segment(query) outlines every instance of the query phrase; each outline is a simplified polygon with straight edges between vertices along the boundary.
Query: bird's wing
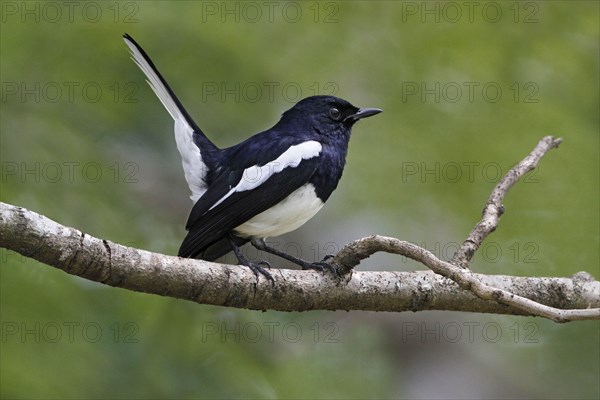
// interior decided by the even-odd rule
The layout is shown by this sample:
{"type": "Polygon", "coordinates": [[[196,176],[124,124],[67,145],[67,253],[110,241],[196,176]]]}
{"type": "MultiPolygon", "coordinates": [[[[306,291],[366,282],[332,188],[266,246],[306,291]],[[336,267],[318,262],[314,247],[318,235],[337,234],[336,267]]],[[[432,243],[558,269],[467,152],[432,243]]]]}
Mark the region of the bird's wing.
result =
{"type": "Polygon", "coordinates": [[[185,177],[192,193],[191,198],[195,202],[203,195],[207,188],[206,179],[210,163],[210,156],[218,151],[215,145],[209,140],[192,119],[144,50],[134,40],[131,36],[125,34],[124,39],[131,52],[133,60],[144,73],[150,86],[174,120],[174,128],[176,143],[181,156],[185,177]]]}
{"type": "Polygon", "coordinates": [[[240,171],[228,171],[221,174],[211,185],[192,210],[186,226],[189,231],[179,250],[179,257],[196,257],[207,248],[250,219],[277,204],[303,185],[307,184],[317,168],[321,146],[317,141],[309,141],[291,147],[274,160],[261,166],[255,165],[240,171]]]}

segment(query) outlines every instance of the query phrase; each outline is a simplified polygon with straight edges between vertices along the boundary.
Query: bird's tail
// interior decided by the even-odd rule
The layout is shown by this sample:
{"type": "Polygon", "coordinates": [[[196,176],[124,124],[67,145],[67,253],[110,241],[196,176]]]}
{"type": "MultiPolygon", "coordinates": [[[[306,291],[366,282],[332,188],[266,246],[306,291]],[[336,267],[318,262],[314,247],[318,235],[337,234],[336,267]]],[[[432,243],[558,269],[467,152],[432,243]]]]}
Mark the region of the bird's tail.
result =
{"type": "Polygon", "coordinates": [[[175,122],[174,131],[178,149],[181,155],[185,176],[192,193],[191,197],[194,202],[198,200],[206,190],[206,177],[209,171],[214,168],[219,150],[206,136],[193,120],[144,50],[135,41],[130,35],[124,34],[124,39],[131,52],[134,61],[144,73],[150,86],[175,122]]]}
{"type": "MultiPolygon", "coordinates": [[[[223,237],[212,244],[199,251],[190,251],[185,240],[184,240],[177,256],[189,258],[189,257],[196,258],[208,261],[214,261],[231,252],[232,248],[230,241],[227,237],[223,237]]],[[[240,247],[250,241],[246,239],[235,236],[232,239],[236,246],[240,247]]]]}

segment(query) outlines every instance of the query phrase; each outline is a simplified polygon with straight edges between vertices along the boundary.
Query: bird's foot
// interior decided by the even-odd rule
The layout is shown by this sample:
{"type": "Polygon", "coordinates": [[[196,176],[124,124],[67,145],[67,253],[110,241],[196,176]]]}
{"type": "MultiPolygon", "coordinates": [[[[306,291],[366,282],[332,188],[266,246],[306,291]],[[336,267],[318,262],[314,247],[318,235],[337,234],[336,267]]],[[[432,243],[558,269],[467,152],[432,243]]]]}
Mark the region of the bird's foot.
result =
{"type": "Polygon", "coordinates": [[[271,281],[274,286],[274,279],[268,271],[263,268],[263,265],[270,269],[271,265],[266,261],[261,261],[255,262],[246,260],[243,264],[252,270],[256,277],[258,282],[259,274],[263,275],[267,280],[271,281]]]}
{"type": "Polygon", "coordinates": [[[311,269],[323,272],[326,270],[335,275],[339,275],[337,269],[330,263],[326,261],[334,257],[333,255],[327,255],[319,262],[307,263],[304,265],[302,265],[302,269],[305,270],[311,269]]]}
{"type": "Polygon", "coordinates": [[[335,275],[339,275],[337,269],[331,264],[326,261],[334,257],[333,255],[327,255],[319,262],[309,262],[271,247],[267,245],[264,239],[255,239],[251,241],[253,246],[259,250],[268,252],[269,253],[285,259],[299,266],[304,270],[316,270],[322,272],[326,270],[335,275]]]}
{"type": "Polygon", "coordinates": [[[245,258],[240,249],[239,246],[236,245],[234,236],[231,233],[229,236],[230,243],[240,265],[246,266],[252,270],[256,277],[258,283],[259,278],[259,274],[263,275],[267,280],[271,281],[271,282],[274,287],[275,282],[271,274],[262,267],[265,266],[270,269],[271,265],[266,261],[262,260],[257,262],[251,261],[245,258]]]}

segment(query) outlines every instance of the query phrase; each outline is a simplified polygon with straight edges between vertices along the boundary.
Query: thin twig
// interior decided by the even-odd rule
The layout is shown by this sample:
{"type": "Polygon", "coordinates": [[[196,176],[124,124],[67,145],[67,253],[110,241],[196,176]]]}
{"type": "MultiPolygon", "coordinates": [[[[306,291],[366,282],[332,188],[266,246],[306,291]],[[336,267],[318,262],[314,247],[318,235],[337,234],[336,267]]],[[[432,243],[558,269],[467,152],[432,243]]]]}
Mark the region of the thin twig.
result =
{"type": "Polygon", "coordinates": [[[480,220],[457,251],[449,263],[463,268],[467,268],[475,253],[487,236],[497,228],[499,220],[505,210],[502,202],[505,196],[510,189],[521,177],[535,168],[543,156],[552,149],[558,147],[563,140],[560,138],[555,138],[551,136],[547,136],[542,138],[532,152],[519,163],[508,171],[508,173],[501,179],[493,190],[484,207],[481,222],[480,220]]]}

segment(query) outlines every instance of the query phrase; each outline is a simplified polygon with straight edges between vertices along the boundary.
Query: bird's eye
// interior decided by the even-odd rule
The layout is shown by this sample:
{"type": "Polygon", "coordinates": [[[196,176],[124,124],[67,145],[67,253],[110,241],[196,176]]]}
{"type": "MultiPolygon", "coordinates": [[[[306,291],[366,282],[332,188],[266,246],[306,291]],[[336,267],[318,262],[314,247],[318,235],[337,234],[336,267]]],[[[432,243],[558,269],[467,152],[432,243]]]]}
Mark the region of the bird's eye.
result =
{"type": "Polygon", "coordinates": [[[341,114],[340,110],[334,107],[333,107],[329,110],[329,114],[332,119],[336,121],[337,121],[341,118],[341,114]]]}

